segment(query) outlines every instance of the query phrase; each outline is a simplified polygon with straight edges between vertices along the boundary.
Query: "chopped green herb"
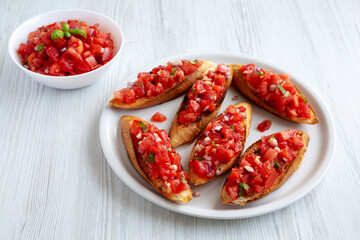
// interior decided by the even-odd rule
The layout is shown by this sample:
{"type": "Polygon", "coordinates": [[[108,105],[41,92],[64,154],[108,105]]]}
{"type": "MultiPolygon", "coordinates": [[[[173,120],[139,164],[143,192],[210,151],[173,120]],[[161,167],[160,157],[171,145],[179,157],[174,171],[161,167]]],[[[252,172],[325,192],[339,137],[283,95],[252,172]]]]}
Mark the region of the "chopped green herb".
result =
{"type": "Polygon", "coordinates": [[[175,73],[177,70],[177,68],[175,67],[173,67],[171,73],[170,72],[170,77],[173,77],[175,73]]]}
{"type": "Polygon", "coordinates": [[[141,121],[137,123],[140,128],[141,128],[144,133],[146,133],[149,129],[146,125],[146,124],[141,121]]]}
{"type": "Polygon", "coordinates": [[[166,148],[167,151],[170,151],[170,148],[166,148]]]}
{"type": "Polygon", "coordinates": [[[203,160],[205,158],[201,157],[193,157],[193,159],[198,160],[203,160]]]}
{"type": "Polygon", "coordinates": [[[71,29],[68,31],[72,34],[75,34],[83,36],[85,39],[87,36],[84,30],[80,29],[71,29]]]}
{"type": "Polygon", "coordinates": [[[64,32],[58,29],[57,29],[53,31],[51,35],[51,39],[53,40],[57,40],[56,39],[64,37],[64,32]]]}
{"type": "Polygon", "coordinates": [[[212,145],[215,146],[217,146],[215,142],[216,141],[212,141],[212,145]]]}
{"type": "Polygon", "coordinates": [[[198,62],[198,60],[196,59],[192,61],[189,62],[192,64],[197,64],[198,62]]]}
{"type": "Polygon", "coordinates": [[[220,170],[221,168],[221,166],[218,166],[217,169],[220,170]]]}
{"type": "Polygon", "coordinates": [[[140,82],[136,84],[138,86],[143,84],[143,82],[140,82]]]}
{"type": "Polygon", "coordinates": [[[40,51],[38,52],[43,51],[44,45],[42,42],[37,48],[37,51],[40,51]]]}
{"type": "Polygon", "coordinates": [[[276,139],[275,138],[274,136],[271,136],[271,138],[270,137],[269,142],[273,140],[271,139],[276,139]]]}
{"type": "Polygon", "coordinates": [[[183,108],[186,109],[189,107],[189,104],[188,104],[183,108]]]}
{"type": "Polygon", "coordinates": [[[238,197],[241,197],[243,193],[244,188],[246,190],[250,189],[249,188],[249,185],[245,184],[247,183],[241,183],[240,181],[238,191],[238,197]]]}
{"type": "Polygon", "coordinates": [[[305,97],[304,97],[302,93],[301,92],[301,96],[305,103],[309,103],[308,102],[305,97]]]}
{"type": "Polygon", "coordinates": [[[256,74],[260,76],[263,75],[263,71],[261,71],[256,74]]]}
{"type": "Polygon", "coordinates": [[[154,153],[149,153],[148,156],[148,162],[154,163],[155,162],[154,159],[154,153]]]}
{"type": "Polygon", "coordinates": [[[235,131],[235,129],[233,124],[231,124],[230,127],[233,131],[234,133],[235,131]]]}
{"type": "Polygon", "coordinates": [[[280,169],[281,169],[281,167],[279,163],[280,162],[274,161],[275,167],[275,168],[280,169]]]}
{"type": "Polygon", "coordinates": [[[255,154],[259,154],[260,155],[261,154],[261,150],[259,149],[255,151],[255,154]]]}
{"type": "Polygon", "coordinates": [[[68,32],[69,32],[69,25],[67,23],[63,23],[62,25],[62,29],[65,33],[68,32]]]}
{"type": "Polygon", "coordinates": [[[184,175],[183,177],[182,175],[181,179],[182,183],[187,184],[187,182],[184,175]]]}
{"type": "Polygon", "coordinates": [[[281,91],[284,96],[285,96],[287,91],[283,88],[283,85],[282,87],[279,83],[277,86],[280,91],[281,91]]]}
{"type": "Polygon", "coordinates": [[[195,88],[192,88],[192,92],[196,95],[197,95],[197,90],[196,92],[195,88]]]}

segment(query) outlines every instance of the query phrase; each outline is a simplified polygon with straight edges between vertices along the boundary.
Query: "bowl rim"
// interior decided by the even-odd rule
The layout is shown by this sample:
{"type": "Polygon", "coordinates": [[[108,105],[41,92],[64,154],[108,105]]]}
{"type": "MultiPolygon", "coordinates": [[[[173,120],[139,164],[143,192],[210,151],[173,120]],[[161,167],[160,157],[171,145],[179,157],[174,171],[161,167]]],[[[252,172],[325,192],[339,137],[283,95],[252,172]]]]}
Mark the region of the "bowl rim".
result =
{"type": "Polygon", "coordinates": [[[29,74],[43,78],[47,78],[52,80],[57,79],[71,79],[76,78],[81,76],[82,77],[100,71],[104,67],[114,61],[118,58],[123,47],[125,39],[123,32],[120,26],[112,19],[104,14],[93,11],[86,9],[68,8],[70,9],[62,9],[50,11],[45,12],[31,17],[24,21],[18,26],[14,29],[8,41],[8,51],[12,61],[24,71],[29,74]],[[85,73],[78,74],[74,75],[64,76],[56,76],[41,74],[30,70],[21,65],[13,56],[19,55],[15,49],[15,54],[12,54],[13,50],[11,47],[11,43],[14,37],[14,33],[26,25],[34,19],[40,17],[54,13],[58,13],[59,12],[84,12],[96,15],[106,19],[110,22],[119,30],[121,37],[121,42],[118,50],[111,60],[105,64],[98,68],[85,73]]]}

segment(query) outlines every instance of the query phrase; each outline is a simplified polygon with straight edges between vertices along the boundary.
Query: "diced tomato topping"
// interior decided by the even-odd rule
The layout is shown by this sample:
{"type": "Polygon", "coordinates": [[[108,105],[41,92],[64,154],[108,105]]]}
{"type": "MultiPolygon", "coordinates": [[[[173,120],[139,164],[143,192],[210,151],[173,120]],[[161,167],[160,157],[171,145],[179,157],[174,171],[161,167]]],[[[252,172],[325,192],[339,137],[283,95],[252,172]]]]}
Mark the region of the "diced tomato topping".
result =
{"type": "Polygon", "coordinates": [[[238,189],[239,183],[246,183],[249,187],[247,190],[242,192],[242,196],[248,196],[252,194],[256,194],[261,193],[267,189],[271,188],[275,182],[278,176],[282,173],[285,166],[289,166],[296,157],[299,151],[304,145],[302,141],[302,138],[299,134],[299,130],[295,129],[288,130],[285,130],[269,136],[262,136],[259,148],[252,153],[247,154],[243,157],[238,168],[233,168],[231,173],[228,177],[228,181],[225,187],[225,189],[230,196],[234,200],[238,198],[238,189]],[[247,171],[246,168],[250,169],[254,171],[247,171]]]}
{"type": "Polygon", "coordinates": [[[260,123],[257,127],[257,128],[260,132],[264,132],[270,128],[272,124],[272,121],[270,120],[264,120],[264,121],[260,123]]]}
{"type": "Polygon", "coordinates": [[[250,64],[248,65],[242,66],[241,71],[245,79],[250,85],[256,95],[265,102],[277,110],[288,115],[290,118],[297,117],[304,119],[310,119],[311,115],[310,106],[302,95],[297,91],[295,86],[290,80],[290,76],[286,74],[281,73],[279,75],[271,71],[267,71],[260,68],[256,68],[254,64],[250,64]]]}
{"type": "Polygon", "coordinates": [[[132,140],[137,153],[137,157],[146,161],[150,173],[153,178],[163,181],[167,191],[167,193],[178,193],[186,190],[190,188],[188,182],[189,178],[188,174],[182,169],[181,162],[181,157],[171,146],[170,141],[165,130],[159,130],[152,124],[142,121],[134,120],[130,128],[132,140]]]}
{"type": "MultiPolygon", "coordinates": [[[[135,101],[141,97],[145,97],[149,98],[157,96],[161,94],[168,89],[181,82],[186,78],[184,77],[192,73],[197,70],[202,63],[201,59],[192,61],[182,60],[180,66],[178,66],[178,63],[174,64],[169,62],[164,66],[159,66],[154,68],[149,72],[142,72],[138,74],[137,79],[132,87],[119,90],[114,92],[114,97],[120,101],[124,103],[129,103],[129,100],[126,99],[126,91],[135,91],[135,101]],[[135,88],[142,84],[141,89],[136,90],[135,88]],[[186,65],[185,67],[182,65],[186,65]]],[[[111,49],[105,47],[102,60],[106,62],[108,54],[112,54],[111,49]]],[[[92,45],[93,49],[98,49],[97,44],[92,45]]],[[[131,99],[131,103],[134,101],[131,99]]]]}
{"type": "Polygon", "coordinates": [[[158,122],[163,122],[167,120],[166,116],[158,112],[157,112],[152,116],[151,121],[158,122]]]}
{"type": "Polygon", "coordinates": [[[219,64],[214,72],[210,71],[202,79],[195,82],[190,89],[187,94],[185,103],[182,109],[179,114],[178,121],[181,124],[189,124],[195,121],[200,118],[203,113],[208,112],[213,112],[224,94],[225,94],[225,84],[226,74],[230,74],[230,68],[223,64],[219,64]]]}
{"type": "Polygon", "coordinates": [[[20,43],[18,52],[23,61],[23,65],[30,70],[41,74],[57,76],[64,76],[84,73],[95,69],[105,64],[112,59],[114,46],[110,34],[106,34],[99,30],[99,25],[88,26],[86,22],[80,22],[77,20],[67,20],[70,29],[78,28],[83,30],[88,35],[85,37],[73,33],[69,38],[66,36],[52,40],[51,35],[54,30],[62,30],[62,24],[65,22],[58,22],[39,28],[35,31],[28,34],[28,44],[20,43]],[[96,38],[100,41],[95,41],[96,38]]]}
{"type": "MultiPolygon", "coordinates": [[[[245,107],[235,107],[231,104],[227,109],[227,110],[209,123],[204,132],[204,136],[200,139],[199,139],[194,147],[194,156],[190,160],[189,167],[192,168],[194,173],[201,178],[211,178],[221,173],[219,169],[220,165],[229,163],[234,157],[242,152],[243,148],[243,142],[245,139],[245,132],[244,121],[246,117],[245,113],[246,109],[245,107]]],[[[246,165],[251,166],[251,164],[245,161],[242,166],[246,165]]]]}

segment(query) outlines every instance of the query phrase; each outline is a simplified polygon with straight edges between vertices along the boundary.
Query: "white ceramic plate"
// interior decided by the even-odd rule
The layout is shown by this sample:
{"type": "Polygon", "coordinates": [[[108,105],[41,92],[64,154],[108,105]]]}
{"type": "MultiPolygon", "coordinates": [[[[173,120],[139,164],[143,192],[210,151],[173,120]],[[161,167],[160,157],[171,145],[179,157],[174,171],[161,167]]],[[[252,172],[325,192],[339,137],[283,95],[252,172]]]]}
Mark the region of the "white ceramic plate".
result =
{"type": "MultiPolygon", "coordinates": [[[[227,173],[204,185],[192,187],[192,191],[201,193],[199,198],[193,198],[188,204],[181,204],[167,200],[159,194],[138,174],[129,161],[121,135],[120,120],[122,115],[133,115],[149,121],[152,115],[157,111],[166,115],[168,120],[162,123],[154,123],[158,128],[169,130],[174,116],[182,100],[182,96],[163,104],[144,109],[132,110],[115,109],[107,103],[102,112],[100,123],[100,139],[103,151],[107,160],[114,171],[124,183],[141,196],[158,205],[176,212],[193,216],[218,219],[238,219],[262,215],[283,208],[304,196],[318,184],[327,170],[332,159],[335,148],[335,131],[334,122],[327,106],[318,94],[305,82],[295,75],[280,67],[259,59],[247,56],[220,52],[182,54],[157,61],[142,68],[122,81],[118,89],[126,87],[127,81],[135,81],[138,71],[149,71],[155,66],[180,59],[193,59],[197,58],[225,64],[238,63],[244,64],[253,63],[265,69],[273,70],[278,73],[289,73],[293,81],[308,99],[318,116],[319,123],[313,126],[291,122],[280,118],[252,104],[253,110],[252,126],[246,144],[246,148],[259,139],[264,134],[255,129],[257,125],[265,119],[273,119],[273,126],[264,133],[268,135],[285,129],[296,128],[307,132],[310,137],[309,146],[301,166],[283,186],[262,199],[248,204],[242,207],[238,206],[223,205],[220,198],[220,192],[227,175],[227,173]]],[[[225,110],[228,105],[247,100],[232,86],[228,92],[219,113],[225,110]],[[235,96],[240,96],[236,102],[231,99],[235,96]]],[[[187,172],[188,160],[193,144],[177,147],[176,150],[182,157],[182,164],[187,172]]]]}

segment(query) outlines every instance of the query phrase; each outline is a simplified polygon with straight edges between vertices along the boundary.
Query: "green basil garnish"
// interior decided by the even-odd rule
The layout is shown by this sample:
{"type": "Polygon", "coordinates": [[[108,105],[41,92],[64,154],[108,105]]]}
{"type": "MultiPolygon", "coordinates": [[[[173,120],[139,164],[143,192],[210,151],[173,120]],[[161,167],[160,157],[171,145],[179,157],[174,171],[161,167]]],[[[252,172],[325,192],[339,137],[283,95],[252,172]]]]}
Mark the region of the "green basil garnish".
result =
{"type": "Polygon", "coordinates": [[[249,185],[245,184],[247,183],[241,183],[240,181],[238,191],[238,197],[241,197],[243,193],[244,188],[246,190],[250,189],[249,188],[249,185]]]}
{"type": "Polygon", "coordinates": [[[175,67],[173,67],[171,73],[170,72],[170,77],[173,77],[175,73],[177,70],[177,68],[175,67]]]}
{"type": "Polygon", "coordinates": [[[182,183],[187,184],[187,182],[184,175],[183,177],[182,175],[181,179],[182,183]]]}
{"type": "Polygon", "coordinates": [[[198,60],[196,59],[192,61],[189,62],[192,64],[197,64],[198,62],[198,60]]]}
{"type": "Polygon", "coordinates": [[[83,36],[85,39],[87,36],[84,30],[80,29],[71,29],[68,31],[72,34],[75,34],[83,36]]]}
{"type": "Polygon", "coordinates": [[[205,158],[201,157],[193,157],[193,159],[198,160],[203,160],[205,158]]]}
{"type": "Polygon", "coordinates": [[[57,40],[56,39],[64,37],[64,32],[58,29],[57,29],[53,31],[51,35],[51,39],[53,40],[57,40]]]}
{"type": "Polygon", "coordinates": [[[197,90],[196,92],[195,88],[192,88],[192,93],[193,91],[194,95],[197,95],[197,90]]]}
{"type": "Polygon", "coordinates": [[[148,156],[148,162],[155,163],[154,158],[154,153],[149,153],[148,156]]]}
{"type": "Polygon", "coordinates": [[[141,128],[144,133],[146,133],[149,129],[146,125],[146,124],[141,121],[137,123],[140,128],[141,128]]]}
{"type": "Polygon", "coordinates": [[[256,74],[260,76],[263,75],[263,71],[261,71],[256,74]]]}
{"type": "Polygon", "coordinates": [[[285,96],[287,91],[283,88],[283,85],[282,87],[279,83],[277,86],[280,91],[281,91],[284,96],[285,96]]]}
{"type": "Polygon", "coordinates": [[[69,32],[69,25],[67,23],[63,23],[62,25],[62,29],[65,33],[68,32],[69,32]]]}
{"type": "Polygon", "coordinates": [[[217,146],[215,142],[216,141],[212,141],[212,145],[215,146],[217,146]]]}
{"type": "Polygon", "coordinates": [[[230,127],[233,131],[234,133],[235,131],[235,129],[233,124],[231,124],[230,127]]]}
{"type": "Polygon", "coordinates": [[[138,86],[143,84],[143,82],[140,82],[136,84],[138,86]]]}
{"type": "Polygon", "coordinates": [[[43,51],[44,45],[42,42],[37,48],[37,51],[40,51],[38,52],[43,51]]]}
{"type": "Polygon", "coordinates": [[[302,93],[301,92],[301,96],[305,103],[309,103],[308,102],[305,97],[304,97],[302,93]]]}
{"type": "Polygon", "coordinates": [[[275,168],[280,169],[281,169],[280,163],[276,161],[274,161],[275,167],[275,168]]]}

